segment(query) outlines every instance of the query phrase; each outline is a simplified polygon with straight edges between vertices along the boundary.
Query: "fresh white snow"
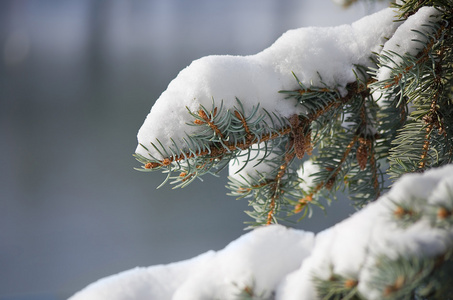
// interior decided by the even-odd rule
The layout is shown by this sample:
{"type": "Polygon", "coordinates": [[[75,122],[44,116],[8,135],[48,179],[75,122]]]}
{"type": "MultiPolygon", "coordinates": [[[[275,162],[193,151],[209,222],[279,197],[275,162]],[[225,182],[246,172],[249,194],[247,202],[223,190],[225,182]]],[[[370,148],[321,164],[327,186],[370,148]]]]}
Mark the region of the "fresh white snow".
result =
{"type": "Polygon", "coordinates": [[[369,299],[382,299],[382,292],[375,289],[371,284],[376,267],[377,258],[382,255],[395,259],[400,255],[433,256],[441,254],[453,246],[453,228],[436,226],[435,219],[437,210],[442,207],[453,210],[453,164],[436,169],[432,169],[422,174],[408,174],[397,181],[389,192],[349,218],[326,230],[315,235],[310,232],[286,228],[280,225],[273,225],[256,229],[235,240],[222,250],[216,252],[212,251],[182,262],[145,268],[137,268],[99,280],[73,296],[68,300],[90,300],[209,299],[234,299],[243,290],[248,288],[265,299],[275,292],[275,300],[318,299],[312,276],[327,280],[333,273],[358,281],[358,290],[369,299]],[[398,206],[409,207],[421,216],[418,220],[404,227],[394,213],[398,206]]]}

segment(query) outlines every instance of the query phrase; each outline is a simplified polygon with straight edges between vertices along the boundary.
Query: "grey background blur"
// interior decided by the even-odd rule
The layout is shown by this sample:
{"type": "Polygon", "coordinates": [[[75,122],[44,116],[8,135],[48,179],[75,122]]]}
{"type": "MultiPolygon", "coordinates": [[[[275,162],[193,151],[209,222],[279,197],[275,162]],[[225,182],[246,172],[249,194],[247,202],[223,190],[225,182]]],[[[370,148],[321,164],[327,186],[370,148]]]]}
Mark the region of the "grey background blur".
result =
{"type": "MultiPolygon", "coordinates": [[[[226,177],[207,177],[182,190],[172,190],[168,185],[156,190],[163,178],[162,174],[143,174],[132,169],[138,165],[132,156],[136,146],[136,134],[153,103],[179,71],[195,59],[210,54],[254,54],[269,46],[286,30],[311,25],[323,26],[349,23],[381,7],[358,5],[345,11],[328,0],[234,0],[224,1],[202,0],[99,1],[79,0],[2,0],[0,4],[0,299],[64,299],[99,278],[138,266],[146,266],[187,259],[210,249],[218,250],[244,233],[247,203],[227,196],[226,177]]],[[[337,202],[328,211],[328,217],[318,212],[316,218],[300,223],[297,227],[317,231],[332,225],[352,212],[348,203],[337,202]]]]}

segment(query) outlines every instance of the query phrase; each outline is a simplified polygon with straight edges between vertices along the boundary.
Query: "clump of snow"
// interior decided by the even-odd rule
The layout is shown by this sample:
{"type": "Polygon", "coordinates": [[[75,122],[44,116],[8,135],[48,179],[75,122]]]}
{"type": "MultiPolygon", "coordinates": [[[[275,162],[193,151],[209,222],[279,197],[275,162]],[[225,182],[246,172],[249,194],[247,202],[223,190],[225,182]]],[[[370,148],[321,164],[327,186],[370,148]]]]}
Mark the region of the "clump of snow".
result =
{"type": "MultiPolygon", "coordinates": [[[[292,71],[306,87],[327,85],[332,88],[337,88],[344,94],[346,85],[356,80],[354,73],[356,65],[371,66],[372,52],[379,52],[386,39],[392,36],[401,22],[394,22],[395,12],[391,9],[386,9],[361,19],[352,24],[333,27],[309,27],[288,31],[271,46],[258,54],[247,56],[208,56],[194,61],[179,73],[155,103],[138,133],[138,142],[148,148],[154,157],[163,158],[151,145],[159,140],[165,149],[172,146],[174,140],[180,149],[184,146],[183,139],[186,134],[192,134],[201,128],[186,125],[194,122],[187,109],[195,113],[201,105],[210,109],[213,98],[217,105],[222,101],[226,109],[232,109],[236,104],[236,97],[242,101],[246,114],[259,104],[261,108],[280,117],[284,117],[303,112],[294,99],[285,99],[285,95],[277,93],[281,90],[295,90],[300,88],[292,74],[292,71]]],[[[135,152],[149,158],[148,152],[139,145],[135,152]]]]}
{"type": "Polygon", "coordinates": [[[408,54],[415,56],[421,51],[423,50],[423,46],[427,43],[428,38],[433,35],[434,31],[433,27],[429,26],[431,22],[436,22],[440,13],[435,7],[421,7],[417,13],[409,17],[396,31],[389,41],[385,43],[382,53],[386,53],[392,55],[392,61],[384,65],[378,70],[377,77],[378,81],[389,79],[391,76],[391,69],[402,63],[402,59],[400,56],[408,54]],[[393,55],[393,53],[397,53],[399,55],[393,55]]]}
{"type": "Polygon", "coordinates": [[[347,219],[328,229],[315,235],[311,233],[275,225],[259,228],[242,236],[222,250],[216,252],[211,251],[189,260],[164,266],[134,269],[97,281],[73,296],[69,300],[86,300],[209,299],[234,299],[242,290],[247,289],[264,298],[270,297],[275,290],[275,300],[318,299],[314,277],[326,280],[334,274],[357,281],[359,292],[368,299],[383,299],[382,291],[376,289],[373,283],[380,257],[384,256],[393,259],[403,256],[432,257],[442,254],[453,247],[453,231],[451,226],[437,226],[432,217],[437,218],[436,210],[453,207],[453,165],[448,165],[441,168],[430,170],[422,174],[411,174],[403,176],[388,193],[347,219]],[[417,219],[405,225],[396,213],[399,206],[409,208],[419,215],[417,219]]]}
{"type": "Polygon", "coordinates": [[[207,299],[234,299],[243,289],[248,288],[256,294],[265,297],[270,296],[284,276],[298,268],[303,260],[310,255],[314,240],[314,233],[291,229],[278,225],[274,225],[257,229],[242,236],[218,252],[210,251],[193,259],[164,266],[158,266],[146,268],[136,268],[95,282],[73,296],[68,300],[142,300],[157,299],[161,300],[172,299],[176,300],[207,299]],[[283,254],[285,260],[279,260],[283,254]]]}
{"type": "Polygon", "coordinates": [[[314,164],[312,160],[308,160],[303,163],[302,167],[298,170],[298,174],[301,179],[302,179],[302,183],[300,185],[303,191],[307,192],[308,191],[312,188],[314,187],[314,182],[313,184],[314,179],[312,175],[319,172],[320,170],[319,165],[315,164],[314,164]]]}

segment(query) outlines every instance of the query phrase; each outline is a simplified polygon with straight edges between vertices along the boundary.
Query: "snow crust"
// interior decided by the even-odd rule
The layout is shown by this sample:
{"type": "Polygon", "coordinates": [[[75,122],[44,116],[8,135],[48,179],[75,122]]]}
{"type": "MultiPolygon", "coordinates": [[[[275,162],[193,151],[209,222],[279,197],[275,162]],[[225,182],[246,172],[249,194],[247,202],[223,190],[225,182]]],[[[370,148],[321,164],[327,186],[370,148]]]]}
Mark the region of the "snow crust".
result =
{"type": "MultiPolygon", "coordinates": [[[[243,102],[246,113],[259,104],[261,108],[282,117],[288,117],[293,114],[303,112],[295,100],[285,99],[284,95],[277,92],[281,90],[295,90],[300,88],[292,73],[293,72],[305,86],[324,86],[335,87],[345,94],[345,85],[356,80],[354,73],[356,65],[371,66],[370,58],[373,52],[379,53],[387,38],[391,37],[401,22],[394,22],[395,12],[391,9],[385,9],[381,11],[363,18],[351,24],[332,27],[309,27],[291,30],[282,35],[273,45],[258,54],[247,56],[208,56],[194,61],[179,73],[157,100],[144,122],[138,133],[138,142],[148,148],[156,158],[162,158],[160,154],[151,147],[151,143],[157,144],[158,139],[166,149],[172,145],[171,137],[181,149],[184,145],[182,138],[200,129],[194,126],[186,126],[194,120],[186,110],[196,112],[201,105],[210,109],[213,99],[218,106],[222,100],[226,109],[231,109],[237,104],[236,97],[243,102]]],[[[148,153],[142,146],[138,145],[135,152],[149,158],[148,153]]]]}
{"type": "Polygon", "coordinates": [[[328,279],[333,273],[358,281],[358,291],[369,299],[383,299],[383,294],[371,285],[378,260],[382,255],[395,260],[398,256],[414,255],[418,257],[440,255],[453,247],[453,228],[443,226],[435,226],[436,220],[432,218],[440,207],[453,210],[453,165],[448,165],[441,168],[430,170],[422,174],[411,174],[403,176],[388,193],[347,219],[330,228],[315,235],[310,232],[286,228],[280,225],[273,225],[259,228],[242,236],[220,251],[210,251],[191,259],[173,264],[134,269],[102,279],[90,285],[68,300],[92,300],[205,299],[237,299],[237,295],[246,288],[265,299],[274,295],[276,300],[318,299],[313,278],[328,279]],[[394,214],[398,206],[407,207],[420,215],[419,219],[405,226],[401,222],[394,214]]]}

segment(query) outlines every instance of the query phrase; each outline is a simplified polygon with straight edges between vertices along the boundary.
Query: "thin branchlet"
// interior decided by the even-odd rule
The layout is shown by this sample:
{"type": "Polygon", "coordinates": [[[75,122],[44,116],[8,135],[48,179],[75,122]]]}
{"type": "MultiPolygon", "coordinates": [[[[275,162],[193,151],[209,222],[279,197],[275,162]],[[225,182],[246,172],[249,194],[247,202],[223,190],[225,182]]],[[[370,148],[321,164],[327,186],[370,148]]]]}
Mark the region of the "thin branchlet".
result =
{"type": "MultiPolygon", "coordinates": [[[[196,152],[191,151],[173,156],[166,157],[159,161],[147,162],[143,167],[147,169],[152,169],[167,166],[171,163],[200,156],[201,157],[207,156],[218,157],[228,152],[239,150],[245,150],[256,144],[273,140],[289,134],[294,134],[294,130],[289,120],[290,125],[287,125],[275,131],[262,134],[260,138],[253,136],[243,114],[234,110],[234,115],[242,122],[245,131],[249,137],[243,142],[238,142],[234,144],[229,143],[225,138],[223,133],[213,120],[206,113],[204,109],[200,109],[198,112],[199,119],[195,119],[195,124],[200,125],[207,124],[222,141],[225,147],[219,147],[216,144],[208,146],[203,150],[196,152]]],[[[345,96],[331,101],[325,106],[315,111],[310,113],[302,120],[297,124],[298,128],[309,128],[310,124],[322,115],[347,103],[355,93],[360,93],[364,91],[364,88],[356,83],[348,85],[350,92],[345,96]]],[[[301,135],[298,139],[305,139],[306,142],[309,138],[309,134],[301,135]]],[[[217,113],[217,107],[214,107],[213,118],[217,113]]],[[[311,144],[306,146],[311,152],[311,144]]],[[[332,92],[326,89],[325,92],[332,92]]]]}
{"type": "Polygon", "coordinates": [[[274,180],[272,188],[272,194],[271,201],[269,207],[269,211],[267,217],[267,226],[273,223],[275,212],[276,206],[276,202],[283,191],[281,189],[281,182],[289,166],[296,155],[294,148],[294,142],[292,141],[287,145],[288,151],[285,155],[283,164],[279,168],[277,175],[274,180]]]}

